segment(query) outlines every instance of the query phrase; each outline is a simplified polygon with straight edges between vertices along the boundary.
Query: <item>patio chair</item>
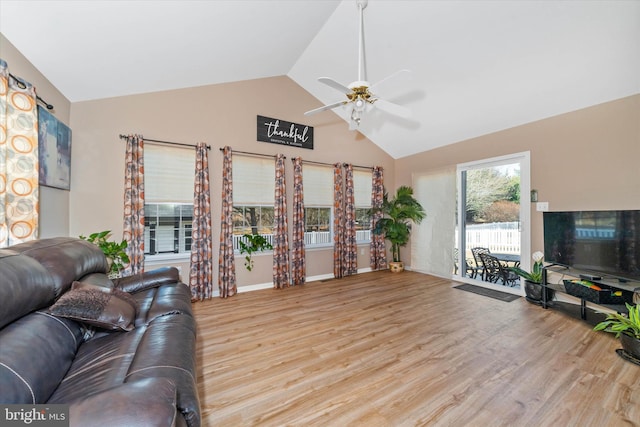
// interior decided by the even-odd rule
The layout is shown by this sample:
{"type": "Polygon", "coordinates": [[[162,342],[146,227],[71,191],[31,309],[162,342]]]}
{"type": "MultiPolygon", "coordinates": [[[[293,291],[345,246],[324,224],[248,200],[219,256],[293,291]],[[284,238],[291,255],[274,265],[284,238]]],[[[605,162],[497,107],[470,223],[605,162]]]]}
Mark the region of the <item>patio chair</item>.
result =
{"type": "Polygon", "coordinates": [[[475,265],[474,270],[473,278],[477,278],[478,272],[480,275],[482,280],[486,280],[485,277],[485,269],[482,261],[479,255],[482,253],[490,253],[490,250],[488,248],[480,247],[474,247],[476,248],[471,248],[471,250],[474,260],[475,265]]]}
{"type": "MultiPolygon", "coordinates": [[[[454,274],[458,274],[459,264],[459,250],[458,248],[454,248],[454,274]]],[[[470,264],[468,259],[465,259],[465,264],[466,272],[469,277],[475,277],[475,271],[474,267],[470,264]]]]}
{"type": "Polygon", "coordinates": [[[519,280],[519,276],[510,270],[505,266],[495,257],[487,253],[480,253],[479,256],[480,257],[484,267],[484,280],[495,283],[501,282],[502,286],[508,286],[512,287],[516,285],[517,281],[519,280]]]}

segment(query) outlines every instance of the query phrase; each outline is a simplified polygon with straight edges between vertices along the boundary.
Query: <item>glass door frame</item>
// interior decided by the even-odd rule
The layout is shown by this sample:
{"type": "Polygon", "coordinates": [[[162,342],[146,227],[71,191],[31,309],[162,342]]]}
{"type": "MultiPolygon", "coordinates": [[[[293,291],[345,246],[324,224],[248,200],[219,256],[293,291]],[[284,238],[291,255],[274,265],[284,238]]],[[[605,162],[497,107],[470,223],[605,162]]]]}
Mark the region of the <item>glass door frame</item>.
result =
{"type": "Polygon", "coordinates": [[[520,163],[520,209],[519,213],[521,234],[521,268],[530,272],[531,262],[531,208],[530,193],[531,189],[530,174],[530,151],[517,153],[459,164],[456,169],[457,185],[457,217],[458,239],[457,245],[459,257],[457,261],[459,266],[458,273],[453,275],[453,279],[464,283],[468,283],[519,295],[524,295],[524,287],[520,285],[520,289],[515,289],[475,279],[461,275],[466,273],[465,264],[466,266],[466,234],[462,227],[465,222],[465,207],[462,201],[466,202],[466,184],[462,178],[464,171],[506,165],[516,163],[520,163]]]}

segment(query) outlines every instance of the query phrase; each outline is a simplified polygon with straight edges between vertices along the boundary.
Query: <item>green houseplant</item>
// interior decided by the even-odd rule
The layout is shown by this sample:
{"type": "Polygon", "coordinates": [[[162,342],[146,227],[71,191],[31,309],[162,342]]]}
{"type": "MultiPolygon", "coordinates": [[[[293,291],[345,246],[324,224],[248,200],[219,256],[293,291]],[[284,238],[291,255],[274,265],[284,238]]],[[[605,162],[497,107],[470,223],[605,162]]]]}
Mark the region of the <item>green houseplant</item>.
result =
{"type": "Polygon", "coordinates": [[[252,271],[253,266],[252,253],[259,252],[272,249],[272,246],[265,237],[259,234],[244,234],[242,239],[239,240],[240,253],[245,254],[245,266],[248,271],[252,271]]]}
{"type": "MultiPolygon", "coordinates": [[[[509,269],[524,279],[524,287],[527,301],[536,304],[541,304],[543,298],[542,293],[544,287],[541,285],[542,279],[543,261],[544,253],[537,251],[532,254],[532,258],[534,262],[531,272],[527,272],[519,267],[510,267],[509,269]]],[[[546,292],[546,300],[549,301],[553,299],[554,293],[552,289],[544,288],[546,292]]]]}
{"type": "Polygon", "coordinates": [[[628,354],[637,359],[640,359],[640,305],[633,305],[625,303],[628,311],[628,315],[617,313],[611,313],[607,315],[606,319],[595,326],[593,330],[614,333],[616,337],[620,339],[623,348],[628,354]]]}
{"type": "Polygon", "coordinates": [[[131,261],[126,253],[126,249],[128,245],[126,240],[123,240],[119,243],[108,240],[112,230],[106,230],[101,232],[93,233],[87,237],[80,235],[79,237],[99,247],[106,256],[109,267],[108,276],[116,276],[125,268],[123,267],[131,261]]]}
{"type": "Polygon", "coordinates": [[[376,234],[384,234],[385,238],[390,241],[393,262],[389,263],[391,271],[396,272],[402,271],[404,268],[400,255],[400,247],[405,246],[409,241],[411,230],[411,223],[419,224],[426,217],[426,213],[423,207],[413,196],[413,189],[408,186],[402,186],[397,189],[394,197],[390,199],[386,189],[384,193],[382,205],[380,208],[372,209],[372,213],[382,212],[383,217],[377,221],[376,225],[372,231],[376,234]]]}

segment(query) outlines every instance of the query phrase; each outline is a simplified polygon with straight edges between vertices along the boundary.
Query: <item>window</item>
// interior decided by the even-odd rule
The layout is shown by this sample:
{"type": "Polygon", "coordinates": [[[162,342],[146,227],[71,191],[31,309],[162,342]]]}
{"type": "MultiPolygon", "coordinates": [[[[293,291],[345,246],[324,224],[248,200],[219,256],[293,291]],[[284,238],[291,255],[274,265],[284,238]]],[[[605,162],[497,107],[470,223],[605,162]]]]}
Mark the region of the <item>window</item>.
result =
{"type": "Polygon", "coordinates": [[[233,228],[234,234],[271,234],[273,230],[274,218],[274,206],[251,206],[245,205],[243,206],[234,206],[233,213],[233,228]]]}
{"type": "Polygon", "coordinates": [[[305,164],[303,168],[303,179],[305,214],[305,234],[304,238],[306,247],[315,247],[330,246],[333,244],[332,229],[333,185],[333,171],[332,167],[311,165],[305,164]]]}
{"type": "Polygon", "coordinates": [[[370,215],[372,191],[372,170],[356,170],[353,171],[354,181],[354,193],[356,221],[356,243],[363,243],[370,242],[371,230],[371,215],[370,215]]]}
{"type": "Polygon", "coordinates": [[[261,234],[273,245],[274,208],[275,196],[275,163],[274,159],[252,157],[248,156],[236,155],[233,160],[233,243],[235,252],[239,250],[239,242],[243,234],[261,234]]]}
{"type": "Polygon", "coordinates": [[[164,203],[160,204],[145,204],[145,253],[152,255],[161,254],[190,252],[191,248],[192,228],[193,204],[179,204],[164,203]]]}
{"type": "Polygon", "coordinates": [[[193,150],[150,144],[146,144],[144,153],[145,171],[145,254],[149,256],[172,254],[189,254],[191,250],[195,156],[193,150]]]}
{"type": "MultiPolygon", "coordinates": [[[[305,164],[303,168],[304,201],[305,207],[305,246],[310,247],[329,246],[333,244],[333,223],[334,173],[332,167],[305,164]]],[[[372,187],[372,172],[368,170],[354,170],[353,174],[354,180],[354,198],[356,210],[356,243],[370,242],[371,218],[370,214],[372,187]]]]}

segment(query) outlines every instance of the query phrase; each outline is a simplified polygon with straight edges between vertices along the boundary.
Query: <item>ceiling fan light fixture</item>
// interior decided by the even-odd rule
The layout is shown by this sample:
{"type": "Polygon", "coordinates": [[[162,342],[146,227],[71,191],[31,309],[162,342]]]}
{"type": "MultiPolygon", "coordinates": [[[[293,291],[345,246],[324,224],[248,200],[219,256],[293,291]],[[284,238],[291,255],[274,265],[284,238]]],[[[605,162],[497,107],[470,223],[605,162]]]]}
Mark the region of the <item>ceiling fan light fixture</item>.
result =
{"type": "MultiPolygon", "coordinates": [[[[354,129],[358,127],[361,121],[362,116],[373,108],[374,101],[379,106],[381,110],[393,114],[399,115],[404,117],[409,115],[407,109],[403,107],[381,99],[369,90],[375,86],[375,91],[377,94],[377,85],[400,73],[399,71],[373,85],[367,82],[364,51],[363,10],[368,6],[368,0],[355,0],[359,10],[359,41],[358,64],[358,79],[346,86],[328,77],[321,77],[317,80],[343,93],[348,98],[344,101],[331,104],[305,112],[305,115],[314,114],[318,112],[329,110],[347,104],[351,104],[350,124],[349,128],[354,129]]],[[[400,70],[403,72],[409,70],[400,70]]]]}
{"type": "Polygon", "coordinates": [[[360,111],[358,110],[354,107],[352,110],[350,120],[351,118],[351,123],[355,125],[355,127],[358,127],[361,121],[361,109],[360,111]]]}

